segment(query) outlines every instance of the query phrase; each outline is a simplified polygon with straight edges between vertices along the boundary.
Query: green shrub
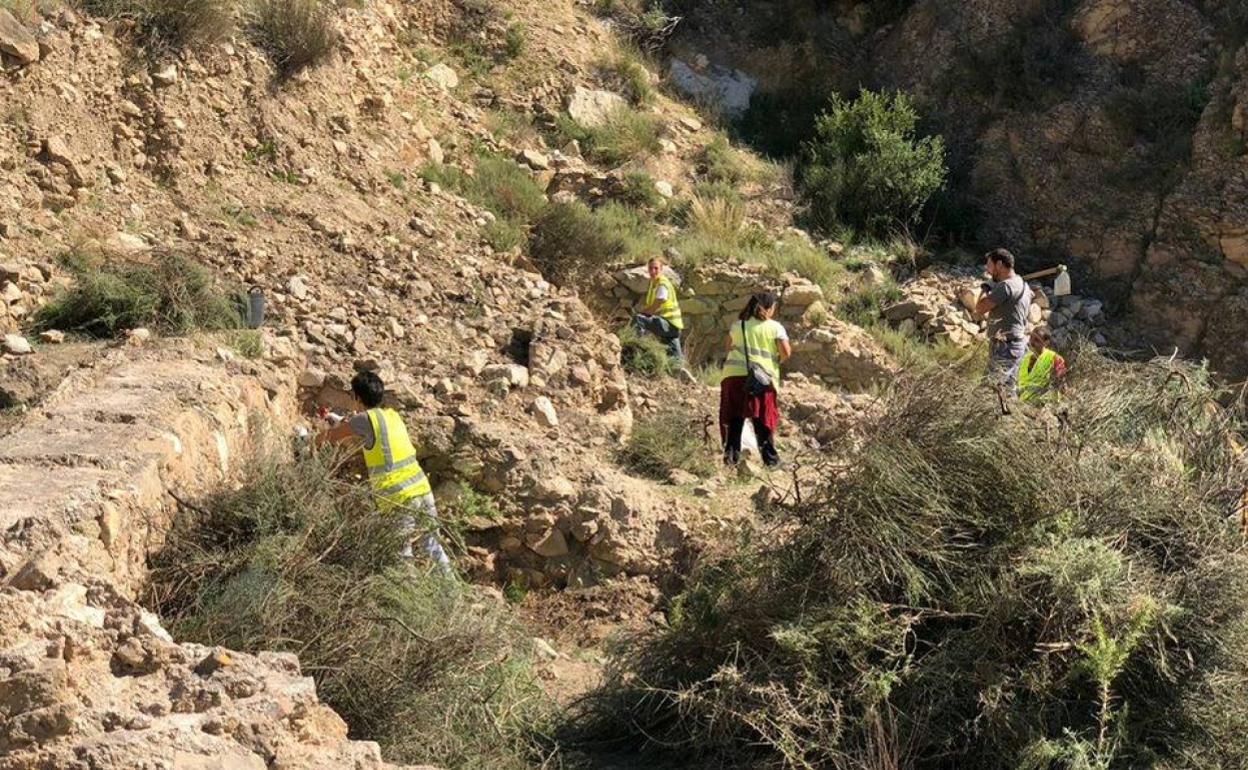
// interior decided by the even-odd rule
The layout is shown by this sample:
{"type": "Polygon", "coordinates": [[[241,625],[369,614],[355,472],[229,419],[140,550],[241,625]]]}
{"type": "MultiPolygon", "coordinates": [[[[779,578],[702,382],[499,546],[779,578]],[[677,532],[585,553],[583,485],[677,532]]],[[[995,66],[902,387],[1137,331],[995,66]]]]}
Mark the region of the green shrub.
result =
{"type": "Polygon", "coordinates": [[[92,15],[131,22],[145,44],[157,49],[207,46],[225,39],[234,31],[234,21],[230,4],[224,0],[84,0],[82,8],[92,15]]]}
{"type": "Polygon", "coordinates": [[[530,222],[547,206],[545,194],[529,172],[511,160],[495,155],[487,155],[478,157],[473,174],[467,174],[449,165],[428,164],[421,169],[420,175],[426,182],[433,182],[456,191],[472,202],[489,210],[497,218],[485,226],[483,233],[485,240],[497,251],[506,252],[524,243],[530,222]]]}
{"type": "Polygon", "coordinates": [[[704,561],[666,611],[667,623],[622,644],[604,687],[573,722],[589,736],[681,754],[688,765],[707,755],[765,767],[880,767],[890,753],[918,769],[1233,768],[1248,751],[1248,568],[1237,509],[1248,475],[1228,438],[1244,433],[1243,414],[1215,406],[1223,397],[1203,370],[1161,362],[1145,365],[1115,363],[1080,350],[1073,365],[1068,418],[1058,424],[1019,413],[1005,419],[974,380],[931,369],[917,370],[881,395],[881,412],[825,454],[802,460],[811,471],[799,494],[769,507],[766,535],[744,539],[739,551],[704,561]]]}
{"type": "Polygon", "coordinates": [[[581,126],[566,115],[561,115],[558,122],[558,129],[564,140],[575,139],[580,142],[588,157],[597,162],[613,166],[655,154],[660,150],[659,135],[660,119],[654,115],[638,111],[630,107],[621,107],[610,114],[600,126],[590,128],[581,126]]]}
{"type": "Polygon", "coordinates": [[[261,358],[264,353],[264,345],[263,338],[259,331],[252,329],[245,329],[232,332],[227,337],[229,344],[234,351],[245,358],[253,360],[261,358]]]}
{"type": "Polygon", "coordinates": [[[618,204],[607,204],[597,210],[592,210],[580,202],[553,204],[536,220],[530,238],[529,253],[547,278],[560,285],[568,285],[588,273],[657,252],[660,245],[651,225],[629,207],[618,204]]]}
{"type": "Polygon", "coordinates": [[[624,328],[616,333],[621,343],[621,363],[630,372],[651,377],[672,375],[676,370],[677,366],[670,356],[666,345],[656,337],[648,334],[640,335],[630,326],[624,328]]]}
{"type": "Polygon", "coordinates": [[[671,409],[636,420],[627,445],[622,454],[623,462],[635,472],[647,477],[664,480],[676,469],[683,470],[700,477],[707,477],[715,473],[717,444],[711,447],[703,446],[703,423],[695,413],[679,409],[671,409]]]}
{"type": "Polygon", "coordinates": [[[149,598],[177,638],[254,653],[269,650],[297,653],[304,671],[316,680],[320,697],[348,722],[353,737],[378,741],[391,761],[457,768],[483,767],[524,768],[528,734],[544,720],[544,700],[531,672],[529,644],[517,623],[503,608],[475,598],[471,589],[436,573],[406,565],[398,556],[403,536],[394,518],[376,513],[365,486],[337,479],[338,465],[325,457],[289,463],[260,462],[242,487],[196,502],[196,511],[180,510],[165,547],[153,557],[149,598]]]}
{"type": "Polygon", "coordinates": [[[269,54],[280,75],[288,77],[307,67],[320,63],[330,55],[338,45],[339,36],[335,27],[332,7],[321,0],[255,0],[249,12],[248,29],[255,43],[269,54]]]}
{"type": "Polygon", "coordinates": [[[842,296],[838,304],[838,315],[854,324],[865,327],[878,323],[884,308],[902,299],[902,292],[895,282],[890,280],[882,285],[856,287],[842,296]]]}
{"type": "Polygon", "coordinates": [[[706,200],[720,199],[736,205],[741,205],[740,195],[736,187],[729,183],[721,181],[712,182],[700,181],[695,184],[693,189],[695,198],[700,198],[706,200]]]}
{"type": "Polygon", "coordinates": [[[650,104],[654,98],[654,90],[649,73],[639,54],[635,52],[626,50],[600,64],[600,67],[623,93],[633,105],[642,106],[650,104]]]}
{"type": "Polygon", "coordinates": [[[624,177],[621,192],[613,196],[616,201],[635,208],[658,208],[666,201],[658,191],[655,185],[655,180],[647,173],[643,171],[630,171],[624,177]]]}
{"type": "Polygon", "coordinates": [[[915,138],[917,116],[907,96],[899,92],[890,96],[863,90],[852,103],[834,95],[829,110],[817,118],[814,138],[805,144],[800,175],[801,189],[809,210],[810,221],[824,231],[843,223],[870,233],[881,234],[894,227],[914,224],[928,199],[943,186],[946,173],[943,140],[939,137],[915,138]]]}
{"type": "Polygon", "coordinates": [[[1198,84],[1183,88],[1160,89],[1151,84],[1122,87],[1113,94],[1106,105],[1106,115],[1124,134],[1128,143],[1144,142],[1144,153],[1129,155],[1125,164],[1112,180],[1123,186],[1167,189],[1177,182],[1182,170],[1190,160],[1195,130],[1210,99],[1208,87],[1198,84]]]}
{"type": "Polygon", "coordinates": [[[507,26],[504,36],[504,50],[506,58],[511,59],[518,58],[522,53],[526,43],[526,30],[524,25],[519,22],[512,22],[507,26]]]}
{"type": "Polygon", "coordinates": [[[713,141],[702,150],[699,157],[699,167],[707,181],[732,186],[738,185],[750,178],[750,171],[740,153],[733,148],[724,136],[716,136],[713,141]]]}
{"type": "Polygon", "coordinates": [[[76,253],[66,258],[66,266],[75,280],[70,287],[54,296],[35,316],[36,328],[70,331],[97,337],[112,337],[130,329],[146,327],[165,334],[180,335],[199,330],[222,330],[240,326],[241,314],[238,306],[205,268],[176,253],[157,253],[150,262],[126,261],[104,261],[76,253]]]}

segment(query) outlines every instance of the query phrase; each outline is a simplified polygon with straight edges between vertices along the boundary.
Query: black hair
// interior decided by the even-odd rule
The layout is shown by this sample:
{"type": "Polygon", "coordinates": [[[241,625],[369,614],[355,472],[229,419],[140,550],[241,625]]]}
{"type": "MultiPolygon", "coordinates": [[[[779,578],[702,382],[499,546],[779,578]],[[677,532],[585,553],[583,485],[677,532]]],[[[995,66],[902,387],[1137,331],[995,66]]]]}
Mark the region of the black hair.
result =
{"type": "Polygon", "coordinates": [[[354,394],[367,408],[371,409],[381,405],[385,394],[385,387],[380,377],[373,371],[360,371],[352,378],[351,387],[354,394]]]}
{"type": "Polygon", "coordinates": [[[778,301],[777,295],[771,292],[761,292],[752,295],[746,306],[739,315],[739,320],[744,321],[759,315],[759,311],[768,309],[775,306],[778,301]]]}
{"type": "Polygon", "coordinates": [[[1015,266],[1015,257],[1010,251],[1004,248],[997,248],[987,253],[986,258],[991,261],[1003,264],[1012,271],[1015,266]]]}
{"type": "Polygon", "coordinates": [[[1032,333],[1038,335],[1046,346],[1052,341],[1052,335],[1050,329],[1046,326],[1042,326],[1034,329],[1032,333]]]}

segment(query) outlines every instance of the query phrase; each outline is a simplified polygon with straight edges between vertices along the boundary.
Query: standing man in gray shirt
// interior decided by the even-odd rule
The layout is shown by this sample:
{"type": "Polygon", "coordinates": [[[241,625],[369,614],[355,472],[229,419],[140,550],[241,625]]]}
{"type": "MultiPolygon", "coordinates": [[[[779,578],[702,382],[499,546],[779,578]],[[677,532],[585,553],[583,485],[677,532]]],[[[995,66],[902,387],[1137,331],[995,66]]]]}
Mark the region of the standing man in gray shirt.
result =
{"type": "Polygon", "coordinates": [[[989,381],[1011,397],[1016,397],[1019,367],[1027,349],[1026,323],[1033,294],[1024,280],[1014,272],[1015,259],[1012,253],[1002,247],[986,253],[986,269],[993,282],[981,285],[982,293],[976,304],[976,315],[988,315],[989,354],[987,372],[989,381]]]}

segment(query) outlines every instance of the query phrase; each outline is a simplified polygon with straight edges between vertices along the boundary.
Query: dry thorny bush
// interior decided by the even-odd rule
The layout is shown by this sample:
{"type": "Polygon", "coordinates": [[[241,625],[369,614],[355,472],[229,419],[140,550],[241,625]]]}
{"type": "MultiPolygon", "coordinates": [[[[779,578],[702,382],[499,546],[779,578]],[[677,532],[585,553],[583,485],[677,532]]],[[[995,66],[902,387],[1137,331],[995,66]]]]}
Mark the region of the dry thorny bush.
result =
{"type": "Polygon", "coordinates": [[[1132,366],[1084,354],[1072,377],[1073,394],[1059,409],[1001,415],[984,391],[962,376],[936,370],[913,373],[886,395],[882,411],[846,451],[831,450],[818,484],[771,512],[779,526],[753,533],[735,554],[703,564],[667,609],[667,626],[623,642],[604,688],[583,703],[570,735],[670,752],[797,767],[912,768],[1211,768],[1236,766],[1248,752],[1248,572],[1240,520],[1247,474],[1234,442],[1244,428],[1242,395],[1219,392],[1203,371],[1166,362],[1132,366]]]}
{"type": "Polygon", "coordinates": [[[293,463],[274,460],[259,463],[246,485],[182,507],[165,548],[153,559],[150,599],[179,638],[251,652],[270,650],[297,652],[305,671],[316,679],[320,696],[346,720],[354,736],[378,741],[392,761],[435,762],[441,767],[528,767],[529,736],[543,725],[547,703],[532,675],[527,638],[503,607],[482,599],[456,581],[405,564],[398,556],[402,535],[393,518],[376,513],[365,486],[338,478],[340,460],[313,456],[293,463]]]}

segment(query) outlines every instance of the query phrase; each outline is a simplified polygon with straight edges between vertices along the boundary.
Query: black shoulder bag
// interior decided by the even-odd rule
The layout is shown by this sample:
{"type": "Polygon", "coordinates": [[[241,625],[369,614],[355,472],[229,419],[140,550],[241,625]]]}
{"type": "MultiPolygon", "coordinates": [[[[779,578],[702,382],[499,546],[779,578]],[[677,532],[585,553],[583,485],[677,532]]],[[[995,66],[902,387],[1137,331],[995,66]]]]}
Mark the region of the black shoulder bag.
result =
{"type": "Polygon", "coordinates": [[[741,327],[744,352],[745,352],[747,376],[745,382],[745,388],[747,395],[754,396],[762,395],[772,384],[772,379],[770,375],[761,365],[754,363],[750,360],[748,340],[744,320],[741,320],[741,327]]]}

